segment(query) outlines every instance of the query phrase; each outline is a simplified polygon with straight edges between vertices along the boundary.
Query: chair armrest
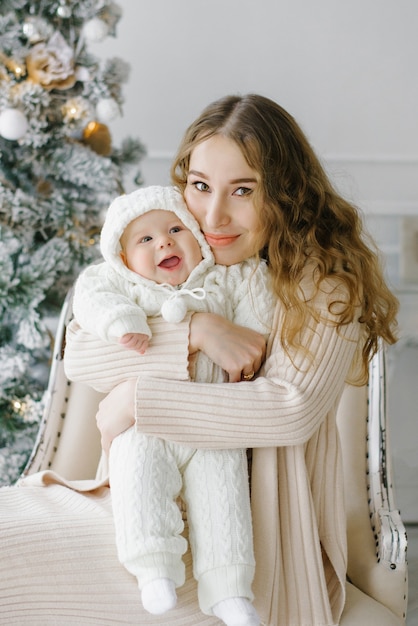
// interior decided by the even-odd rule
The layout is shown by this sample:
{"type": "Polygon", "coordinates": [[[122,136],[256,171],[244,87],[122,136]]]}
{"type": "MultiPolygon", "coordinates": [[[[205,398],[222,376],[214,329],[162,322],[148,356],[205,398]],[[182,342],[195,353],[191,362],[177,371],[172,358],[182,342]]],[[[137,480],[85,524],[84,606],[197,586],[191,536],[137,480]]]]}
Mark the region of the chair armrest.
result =
{"type": "Polygon", "coordinates": [[[99,402],[103,395],[84,384],[70,382],[65,375],[63,360],[64,353],[66,328],[72,317],[72,290],[65,299],[58,322],[55,340],[48,386],[44,396],[45,407],[34,448],[23,472],[22,476],[45,470],[53,470],[69,480],[89,479],[95,477],[101,453],[100,438],[95,421],[95,416],[99,402]]]}
{"type": "Polygon", "coordinates": [[[386,607],[402,620],[406,615],[407,598],[406,533],[395,504],[392,483],[392,472],[387,424],[387,406],[386,371],[384,347],[380,346],[370,365],[369,385],[361,387],[347,385],[338,408],[338,426],[341,440],[346,498],[348,552],[348,579],[359,589],[386,607]]]}
{"type": "Polygon", "coordinates": [[[368,401],[369,408],[367,430],[368,485],[370,514],[375,535],[377,561],[391,570],[406,570],[406,557],[407,541],[406,532],[399,513],[395,506],[392,479],[393,472],[389,450],[388,433],[386,367],[385,351],[382,346],[372,360],[369,370],[368,401]]]}

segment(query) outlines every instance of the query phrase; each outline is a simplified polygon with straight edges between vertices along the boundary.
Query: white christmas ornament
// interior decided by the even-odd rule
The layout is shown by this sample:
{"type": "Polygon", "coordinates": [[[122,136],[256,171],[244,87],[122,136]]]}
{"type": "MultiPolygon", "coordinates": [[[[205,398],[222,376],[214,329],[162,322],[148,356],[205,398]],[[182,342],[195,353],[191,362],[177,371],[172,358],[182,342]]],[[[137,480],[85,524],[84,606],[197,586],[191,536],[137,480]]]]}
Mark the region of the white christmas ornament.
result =
{"type": "Polygon", "coordinates": [[[96,17],[86,22],[83,28],[83,32],[85,39],[91,43],[98,43],[104,40],[107,36],[109,32],[109,28],[107,24],[102,20],[96,17]]]}
{"type": "Polygon", "coordinates": [[[28,122],[26,117],[22,112],[17,109],[11,108],[6,108],[0,114],[0,135],[7,140],[18,140],[24,136],[28,129],[28,122]]]}
{"type": "Polygon", "coordinates": [[[87,82],[91,80],[91,75],[89,71],[86,67],[82,66],[76,66],[75,71],[74,73],[77,81],[83,82],[87,82]]]}
{"type": "Polygon", "coordinates": [[[96,112],[98,120],[103,123],[108,123],[120,116],[120,111],[118,103],[112,98],[103,98],[97,103],[96,108],[96,112]]]}

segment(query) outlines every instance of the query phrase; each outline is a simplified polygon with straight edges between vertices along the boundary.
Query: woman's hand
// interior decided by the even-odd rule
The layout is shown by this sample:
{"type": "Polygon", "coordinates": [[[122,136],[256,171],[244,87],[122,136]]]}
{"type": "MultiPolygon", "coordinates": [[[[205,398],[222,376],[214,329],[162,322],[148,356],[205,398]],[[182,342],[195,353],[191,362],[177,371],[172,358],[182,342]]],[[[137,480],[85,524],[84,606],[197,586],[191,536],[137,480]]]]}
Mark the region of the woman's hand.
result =
{"type": "Polygon", "coordinates": [[[250,329],[236,325],[222,317],[212,313],[195,313],[192,317],[190,327],[189,349],[190,355],[199,350],[205,353],[208,357],[228,373],[230,382],[237,382],[243,379],[250,380],[260,368],[265,356],[266,343],[262,334],[250,329]]]}
{"type": "Polygon", "coordinates": [[[97,426],[101,434],[101,444],[104,451],[108,454],[112,442],[114,438],[135,424],[134,406],[135,408],[135,395],[136,379],[130,379],[117,385],[99,404],[99,408],[96,417],[97,426]]]}

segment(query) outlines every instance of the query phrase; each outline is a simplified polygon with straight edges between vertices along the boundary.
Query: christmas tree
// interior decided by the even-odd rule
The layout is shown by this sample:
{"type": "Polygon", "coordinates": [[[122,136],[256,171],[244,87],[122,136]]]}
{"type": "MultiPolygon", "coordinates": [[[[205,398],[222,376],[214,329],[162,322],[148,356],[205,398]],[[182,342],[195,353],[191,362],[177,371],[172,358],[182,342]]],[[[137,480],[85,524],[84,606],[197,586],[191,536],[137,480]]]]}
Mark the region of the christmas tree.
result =
{"type": "Polygon", "coordinates": [[[17,479],[30,454],[41,419],[53,338],[53,324],[68,289],[81,269],[98,256],[97,242],[105,210],[115,196],[122,193],[126,168],[137,164],[145,153],[138,139],[125,139],[118,149],[113,147],[108,124],[121,113],[123,101],[121,86],[128,78],[129,66],[121,59],[99,60],[87,50],[89,45],[116,35],[116,26],[121,16],[120,7],[106,0],[0,0],[0,404],[0,484],[10,484],[17,479]]]}

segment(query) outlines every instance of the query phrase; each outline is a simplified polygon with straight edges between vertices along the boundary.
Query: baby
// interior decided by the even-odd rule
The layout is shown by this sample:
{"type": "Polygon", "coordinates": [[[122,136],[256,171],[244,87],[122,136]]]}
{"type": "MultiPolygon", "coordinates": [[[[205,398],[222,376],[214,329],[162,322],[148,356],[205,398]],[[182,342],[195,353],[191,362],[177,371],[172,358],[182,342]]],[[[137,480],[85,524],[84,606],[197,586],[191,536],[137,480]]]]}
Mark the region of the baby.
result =
{"type": "MultiPolygon", "coordinates": [[[[137,579],[144,609],[153,614],[164,613],[175,606],[177,598],[175,589],[184,583],[185,574],[182,556],[187,548],[180,511],[176,501],[179,495],[186,503],[194,573],[198,583],[199,604],[204,613],[217,615],[227,626],[238,622],[250,626],[259,626],[259,619],[252,603],[251,585],[254,573],[254,564],[246,450],[215,450],[195,449],[141,434],[133,428],[118,436],[112,443],[109,460],[117,546],[119,559],[137,579]],[[119,457],[133,458],[132,465],[114,461],[119,457]],[[120,467],[131,467],[121,473],[120,467]]],[[[115,342],[143,354],[152,338],[147,321],[148,316],[162,315],[170,324],[180,322],[188,311],[208,311],[220,314],[237,323],[268,335],[271,322],[264,312],[273,310],[266,263],[255,258],[230,267],[215,265],[212,253],[195,220],[189,212],[179,191],[172,187],[155,186],[137,190],[116,199],[109,208],[101,235],[101,246],[104,262],[88,267],[80,276],[75,286],[74,311],[77,322],[86,330],[109,342],[115,342]]],[[[198,353],[193,366],[193,379],[202,382],[224,382],[224,372],[202,353],[198,353]]]]}

